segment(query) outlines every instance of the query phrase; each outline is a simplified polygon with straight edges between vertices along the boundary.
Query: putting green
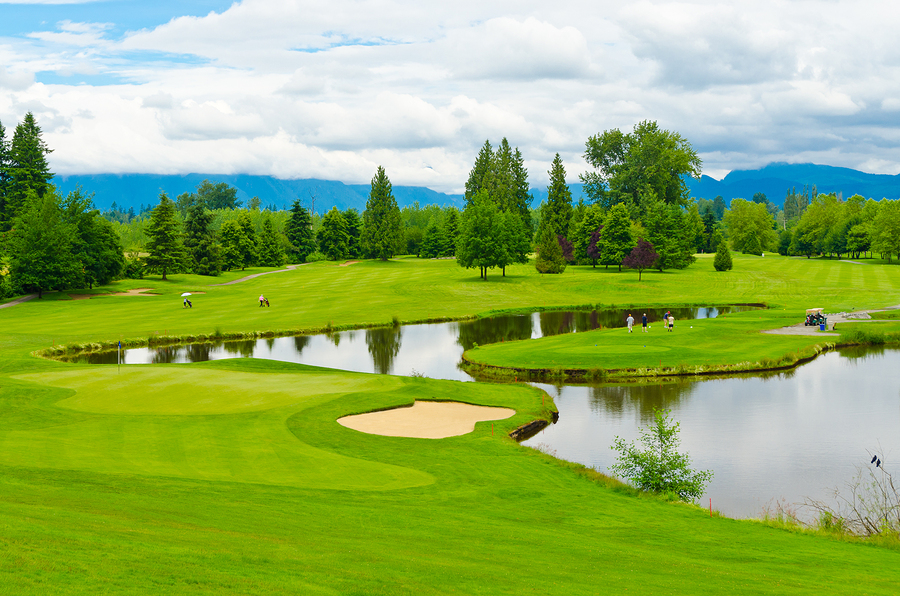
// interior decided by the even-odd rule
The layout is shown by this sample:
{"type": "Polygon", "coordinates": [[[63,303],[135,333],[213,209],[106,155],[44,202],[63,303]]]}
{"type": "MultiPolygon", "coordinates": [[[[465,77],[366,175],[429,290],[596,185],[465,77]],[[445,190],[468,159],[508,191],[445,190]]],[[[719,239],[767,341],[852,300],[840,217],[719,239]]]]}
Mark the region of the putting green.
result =
{"type": "Polygon", "coordinates": [[[58,406],[84,412],[115,414],[168,414],[185,415],[222,414],[259,411],[299,404],[313,396],[382,389],[400,386],[398,378],[321,373],[294,373],[290,374],[233,372],[177,365],[179,374],[174,374],[171,366],[148,365],[144,366],[126,366],[119,372],[113,366],[57,372],[19,375],[13,378],[31,381],[36,383],[75,390],[76,395],[58,402],[58,406]]]}
{"type": "MultiPolygon", "coordinates": [[[[253,373],[179,366],[179,375],[172,375],[172,366],[128,367],[119,374],[114,367],[81,368],[59,372],[17,375],[18,379],[71,390],[76,393],[55,403],[70,412],[69,418],[55,418],[54,424],[27,430],[11,430],[0,436],[0,445],[6,465],[280,485],[319,489],[390,490],[432,484],[435,478],[426,472],[340,454],[307,443],[288,429],[287,420],[307,409],[353,392],[392,393],[402,387],[403,380],[395,377],[339,373],[253,373]]],[[[351,432],[335,423],[333,432],[351,432]]]]}

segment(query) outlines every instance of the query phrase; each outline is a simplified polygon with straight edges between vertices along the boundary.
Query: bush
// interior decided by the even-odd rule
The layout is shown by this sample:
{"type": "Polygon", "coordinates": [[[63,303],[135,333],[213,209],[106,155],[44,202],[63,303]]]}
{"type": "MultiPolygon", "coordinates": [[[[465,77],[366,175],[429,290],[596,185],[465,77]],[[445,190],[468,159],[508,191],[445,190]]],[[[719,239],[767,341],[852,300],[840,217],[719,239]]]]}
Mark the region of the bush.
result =
{"type": "Polygon", "coordinates": [[[718,246],[716,254],[714,258],[714,266],[717,271],[726,271],[731,270],[733,266],[730,252],[725,241],[721,241],[718,246]]]}
{"type": "Polygon", "coordinates": [[[627,443],[617,436],[611,449],[618,451],[617,463],[610,468],[611,472],[619,477],[630,481],[640,490],[658,493],[677,493],[679,500],[692,501],[699,498],[713,475],[712,471],[695,471],[691,469],[689,455],[677,452],[680,423],[671,421],[668,410],[654,410],[655,419],[652,425],[641,429],[640,441],[644,447],[643,451],[633,443],[627,443]]]}
{"type": "Polygon", "coordinates": [[[326,260],[327,257],[322,253],[317,251],[311,253],[306,256],[305,262],[309,263],[326,260]]]}

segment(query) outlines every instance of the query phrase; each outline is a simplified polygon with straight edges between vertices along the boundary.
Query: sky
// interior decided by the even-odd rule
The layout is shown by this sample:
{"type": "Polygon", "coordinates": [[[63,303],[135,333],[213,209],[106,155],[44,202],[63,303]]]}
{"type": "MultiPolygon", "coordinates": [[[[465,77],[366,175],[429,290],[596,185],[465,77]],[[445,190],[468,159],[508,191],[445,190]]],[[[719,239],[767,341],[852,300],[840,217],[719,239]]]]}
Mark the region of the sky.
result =
{"type": "Polygon", "coordinates": [[[0,0],[0,119],[9,136],[28,111],[35,115],[51,150],[50,167],[60,175],[111,173],[240,173],[367,183],[382,164],[394,185],[419,185],[445,192],[460,192],[484,140],[496,146],[504,137],[523,154],[532,186],[545,186],[554,153],[561,154],[570,184],[589,168],[582,158],[588,137],[613,128],[629,131],[642,119],[684,136],[703,159],[703,173],[719,179],[733,169],[754,169],[772,162],[817,163],[888,174],[900,174],[900,6],[887,1],[829,0],[759,0],[752,2],[561,1],[303,0],[0,0]]]}

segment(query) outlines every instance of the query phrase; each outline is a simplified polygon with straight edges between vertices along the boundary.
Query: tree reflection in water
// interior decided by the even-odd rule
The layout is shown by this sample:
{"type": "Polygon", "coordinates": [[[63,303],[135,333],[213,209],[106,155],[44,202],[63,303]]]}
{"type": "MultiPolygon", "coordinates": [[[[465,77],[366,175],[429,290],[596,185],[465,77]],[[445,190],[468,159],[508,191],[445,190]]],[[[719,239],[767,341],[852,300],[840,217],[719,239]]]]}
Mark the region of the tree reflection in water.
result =
{"type": "Polygon", "coordinates": [[[164,364],[177,362],[178,360],[180,349],[175,346],[163,346],[155,349],[152,354],[151,361],[152,364],[164,364]]]}
{"type": "Polygon", "coordinates": [[[400,327],[391,327],[389,328],[381,328],[367,329],[365,339],[369,353],[372,357],[375,371],[381,374],[390,374],[392,369],[394,360],[398,353],[399,353],[402,333],[400,327]]]}
{"type": "Polygon", "coordinates": [[[184,347],[185,349],[185,357],[187,362],[201,362],[210,360],[210,356],[217,346],[209,343],[202,343],[200,344],[190,344],[184,347]]]}
{"type": "Polygon", "coordinates": [[[506,315],[456,323],[458,335],[457,343],[465,350],[471,349],[476,345],[484,345],[506,341],[512,341],[526,339],[531,339],[533,324],[531,315],[506,315]]]}
{"type": "Polygon", "coordinates": [[[252,357],[256,346],[256,340],[239,340],[237,341],[232,341],[224,342],[222,347],[224,351],[231,355],[237,355],[246,358],[252,357]]]}
{"type": "Polygon", "coordinates": [[[638,412],[642,425],[652,422],[654,418],[654,409],[667,410],[673,409],[692,394],[698,381],[673,380],[654,383],[638,383],[623,385],[611,385],[591,386],[589,408],[595,412],[620,416],[627,411],[632,410],[638,412]]]}
{"type": "Polygon", "coordinates": [[[298,336],[294,336],[293,341],[297,356],[299,356],[311,341],[311,337],[306,335],[302,335],[298,336]]]}

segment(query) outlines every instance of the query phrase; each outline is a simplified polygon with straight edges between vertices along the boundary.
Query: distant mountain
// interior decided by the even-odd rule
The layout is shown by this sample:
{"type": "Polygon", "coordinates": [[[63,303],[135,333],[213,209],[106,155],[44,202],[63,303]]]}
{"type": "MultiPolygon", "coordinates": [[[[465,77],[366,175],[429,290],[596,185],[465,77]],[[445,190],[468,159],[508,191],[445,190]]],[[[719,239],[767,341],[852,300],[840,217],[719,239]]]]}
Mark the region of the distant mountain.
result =
{"type": "MultiPolygon", "coordinates": [[[[193,192],[205,178],[213,182],[224,182],[238,189],[238,198],[246,204],[254,195],[259,197],[263,207],[273,206],[286,210],[296,198],[309,209],[315,197],[315,211],[322,214],[336,205],[341,211],[351,207],[364,211],[370,187],[366,184],[347,184],[337,181],[311,179],[283,180],[269,176],[194,174],[180,175],[126,174],[56,176],[53,180],[65,194],[79,185],[87,192],[95,192],[95,206],[102,210],[108,209],[113,202],[125,210],[133,206],[137,212],[142,205],[156,205],[160,191],[164,190],[172,199],[185,192],[193,192]]],[[[856,193],[868,198],[900,198],[900,175],[870,174],[847,168],[810,164],[773,163],[756,170],[734,170],[719,181],[705,175],[699,180],[686,178],[692,197],[710,199],[720,195],[728,202],[735,197],[750,200],[756,192],[763,192],[770,201],[782,207],[787,191],[815,185],[820,193],[839,192],[846,198],[856,193]]],[[[464,196],[441,193],[424,187],[408,186],[393,186],[394,195],[401,208],[414,203],[464,207],[464,196]]],[[[533,207],[537,208],[547,197],[546,187],[532,187],[533,207]]],[[[582,184],[573,182],[570,186],[574,203],[584,197],[582,184]]]]}
{"type": "Polygon", "coordinates": [[[731,172],[720,181],[704,175],[699,181],[687,178],[692,197],[710,199],[721,196],[728,202],[734,198],[751,199],[756,192],[763,192],[772,203],[782,206],[786,195],[792,188],[801,191],[804,186],[816,185],[818,193],[841,193],[844,198],[857,194],[878,200],[884,198],[895,199],[900,198],[900,175],[870,174],[847,168],[812,164],[773,163],[756,170],[736,170],[731,172]]]}
{"type": "MultiPolygon", "coordinates": [[[[284,180],[268,176],[196,174],[178,175],[131,174],[99,174],[89,175],[55,176],[54,181],[64,195],[79,186],[87,193],[94,193],[94,203],[98,209],[107,210],[114,201],[120,209],[127,210],[132,207],[139,212],[141,205],[157,205],[160,191],[165,191],[172,200],[184,192],[194,192],[199,184],[207,178],[212,182],[224,182],[236,188],[238,197],[246,205],[252,197],[258,196],[264,208],[272,205],[281,209],[288,209],[295,199],[299,199],[306,208],[311,208],[315,200],[315,211],[321,214],[335,206],[342,211],[352,207],[362,212],[365,208],[370,188],[368,184],[347,185],[341,182],[315,179],[284,180]]],[[[393,193],[401,208],[418,201],[421,205],[434,204],[461,207],[465,204],[462,195],[445,194],[424,187],[404,186],[393,186],[393,193]]]]}

